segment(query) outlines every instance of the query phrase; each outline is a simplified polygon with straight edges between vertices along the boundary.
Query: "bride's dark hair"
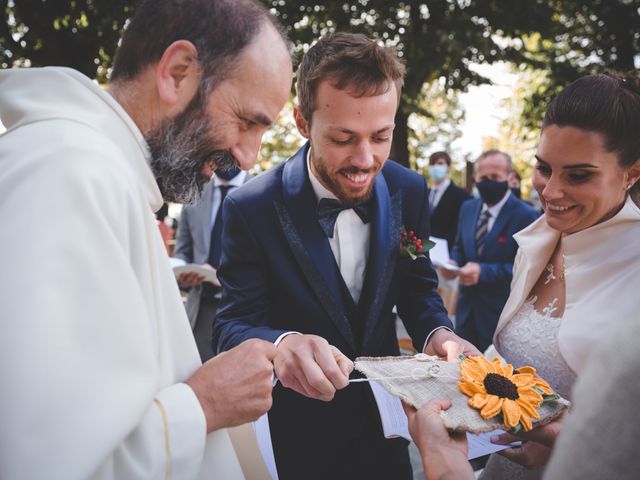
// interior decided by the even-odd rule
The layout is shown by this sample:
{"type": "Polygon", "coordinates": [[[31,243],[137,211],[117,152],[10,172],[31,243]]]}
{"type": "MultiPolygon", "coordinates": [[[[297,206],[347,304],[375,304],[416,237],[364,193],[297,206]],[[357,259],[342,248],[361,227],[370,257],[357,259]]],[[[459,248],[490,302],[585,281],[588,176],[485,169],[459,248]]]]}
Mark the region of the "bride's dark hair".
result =
{"type": "MultiPolygon", "coordinates": [[[[620,166],[629,167],[640,159],[640,70],[634,70],[624,74],[610,73],[585,76],[573,82],[555,97],[549,105],[544,119],[542,128],[552,125],[573,127],[602,134],[605,139],[605,150],[617,154],[620,166]]],[[[636,203],[640,202],[640,180],[629,190],[636,203]]]]}

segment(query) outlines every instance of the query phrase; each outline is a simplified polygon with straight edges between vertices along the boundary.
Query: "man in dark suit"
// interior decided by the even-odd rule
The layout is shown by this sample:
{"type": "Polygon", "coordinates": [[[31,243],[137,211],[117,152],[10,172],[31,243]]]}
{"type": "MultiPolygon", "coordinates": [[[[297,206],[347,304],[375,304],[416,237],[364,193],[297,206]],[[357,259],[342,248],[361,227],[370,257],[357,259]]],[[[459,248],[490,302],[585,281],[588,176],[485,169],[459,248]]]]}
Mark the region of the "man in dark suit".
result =
{"type": "Polygon", "coordinates": [[[374,397],[368,383],[348,383],[354,357],[399,355],[393,311],[395,305],[418,351],[452,357],[476,351],[449,330],[449,318],[436,291],[437,279],[428,257],[413,260],[401,256],[400,243],[403,226],[421,240],[429,237],[427,188],[423,178],[388,159],[404,69],[394,52],[361,35],[335,33],[324,37],[306,53],[299,67],[297,89],[299,104],[293,112],[299,132],[310,141],[286,163],[262,175],[229,196],[224,204],[225,227],[220,271],[223,293],[214,329],[214,341],[222,351],[252,337],[276,342],[275,372],[280,382],[275,388],[269,422],[277,469],[280,479],[412,478],[405,439],[384,439],[374,397]]]}
{"type": "Polygon", "coordinates": [[[511,170],[511,158],[505,153],[495,150],[490,150],[481,154],[475,163],[474,181],[481,197],[464,203],[460,211],[457,236],[452,254],[452,263],[462,267],[455,273],[440,267],[440,273],[446,278],[459,277],[460,291],[456,311],[456,332],[483,351],[490,345],[501,312],[509,295],[513,264],[518,247],[513,235],[527,226],[537,218],[538,214],[534,209],[514,196],[509,190],[508,181],[511,170]]]}
{"type": "MultiPolygon", "coordinates": [[[[205,187],[200,201],[192,205],[185,205],[182,210],[176,238],[176,244],[173,256],[187,263],[196,263],[215,272],[219,264],[222,232],[222,203],[227,194],[244,183],[248,177],[247,173],[236,166],[226,170],[218,170],[213,178],[205,187]]],[[[213,323],[221,289],[219,282],[205,282],[204,277],[195,273],[183,273],[177,278],[180,288],[189,290],[185,306],[201,359],[203,363],[214,356],[211,343],[213,323]]]]}
{"type": "Polygon", "coordinates": [[[431,235],[440,238],[447,240],[450,252],[453,248],[458,224],[458,216],[462,203],[471,198],[465,191],[454,184],[449,177],[449,171],[451,167],[451,159],[447,152],[439,151],[430,155],[428,172],[432,182],[429,192],[429,202],[431,210],[431,235]]]}

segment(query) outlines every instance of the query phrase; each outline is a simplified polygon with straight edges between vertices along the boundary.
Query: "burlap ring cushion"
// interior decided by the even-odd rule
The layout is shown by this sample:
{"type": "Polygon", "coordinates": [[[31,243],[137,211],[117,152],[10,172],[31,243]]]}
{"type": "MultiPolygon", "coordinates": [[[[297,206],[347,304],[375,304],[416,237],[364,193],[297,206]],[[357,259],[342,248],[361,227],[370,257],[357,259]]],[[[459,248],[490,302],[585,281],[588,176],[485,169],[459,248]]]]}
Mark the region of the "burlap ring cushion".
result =
{"type": "MultiPolygon", "coordinates": [[[[361,357],[356,359],[355,368],[371,380],[376,380],[389,392],[417,408],[422,406],[432,399],[452,399],[452,406],[441,414],[448,430],[459,432],[482,433],[492,431],[499,428],[507,429],[502,422],[502,414],[486,420],[480,415],[480,411],[469,406],[470,398],[461,391],[458,385],[460,378],[460,364],[442,361],[424,354],[418,354],[414,356],[390,357],[361,357]]],[[[534,410],[541,416],[539,420],[533,418],[533,426],[543,425],[558,417],[571,404],[566,400],[556,395],[553,401],[547,400],[534,410]]]]}

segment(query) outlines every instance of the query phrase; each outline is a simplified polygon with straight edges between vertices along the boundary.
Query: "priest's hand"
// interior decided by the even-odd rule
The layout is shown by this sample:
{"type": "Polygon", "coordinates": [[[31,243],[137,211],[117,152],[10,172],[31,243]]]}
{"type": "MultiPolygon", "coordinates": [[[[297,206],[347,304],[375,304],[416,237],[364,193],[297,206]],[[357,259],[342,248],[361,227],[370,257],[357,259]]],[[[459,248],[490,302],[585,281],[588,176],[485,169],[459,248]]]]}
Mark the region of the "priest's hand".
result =
{"type": "Polygon", "coordinates": [[[446,358],[450,362],[457,362],[459,355],[470,356],[480,355],[481,353],[476,347],[469,342],[457,336],[456,334],[445,328],[440,328],[432,333],[428,343],[425,348],[424,353],[446,358]]]}
{"type": "Polygon", "coordinates": [[[349,376],[353,368],[353,362],[323,338],[315,335],[301,334],[293,334],[285,336],[278,346],[274,361],[274,367],[277,378],[284,386],[310,398],[326,401],[332,400],[336,391],[346,387],[349,382],[349,376]]]}
{"type": "Polygon", "coordinates": [[[272,361],[276,353],[276,347],[270,342],[253,339],[246,341],[234,348],[218,355],[209,360],[200,368],[185,383],[192,388],[201,404],[207,421],[207,432],[242,424],[255,420],[268,411],[272,405],[273,367],[272,361]]]}

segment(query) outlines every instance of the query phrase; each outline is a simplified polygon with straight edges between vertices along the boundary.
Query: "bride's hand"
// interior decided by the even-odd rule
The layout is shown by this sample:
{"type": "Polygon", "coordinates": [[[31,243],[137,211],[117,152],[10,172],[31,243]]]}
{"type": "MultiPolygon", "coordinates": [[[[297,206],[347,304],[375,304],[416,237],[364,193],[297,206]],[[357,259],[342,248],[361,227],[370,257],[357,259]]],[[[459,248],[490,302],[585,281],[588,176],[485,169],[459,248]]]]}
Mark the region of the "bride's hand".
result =
{"type": "Polygon", "coordinates": [[[507,444],[516,441],[531,441],[536,442],[550,448],[553,448],[557,437],[562,429],[565,417],[565,412],[558,418],[542,426],[539,426],[528,432],[521,432],[516,435],[511,434],[506,432],[499,435],[492,436],[491,441],[496,444],[507,444]]]}
{"type": "Polygon", "coordinates": [[[521,446],[508,449],[498,452],[500,454],[513,461],[522,465],[527,468],[536,468],[546,465],[550,456],[557,437],[562,429],[565,415],[545,425],[535,428],[528,432],[522,432],[517,435],[513,435],[509,433],[505,433],[491,437],[491,442],[497,444],[508,444],[518,440],[523,441],[521,446]]]}
{"type": "Polygon", "coordinates": [[[523,466],[528,469],[533,469],[546,465],[552,453],[552,449],[533,441],[527,441],[518,446],[500,451],[497,453],[523,466]]]}

